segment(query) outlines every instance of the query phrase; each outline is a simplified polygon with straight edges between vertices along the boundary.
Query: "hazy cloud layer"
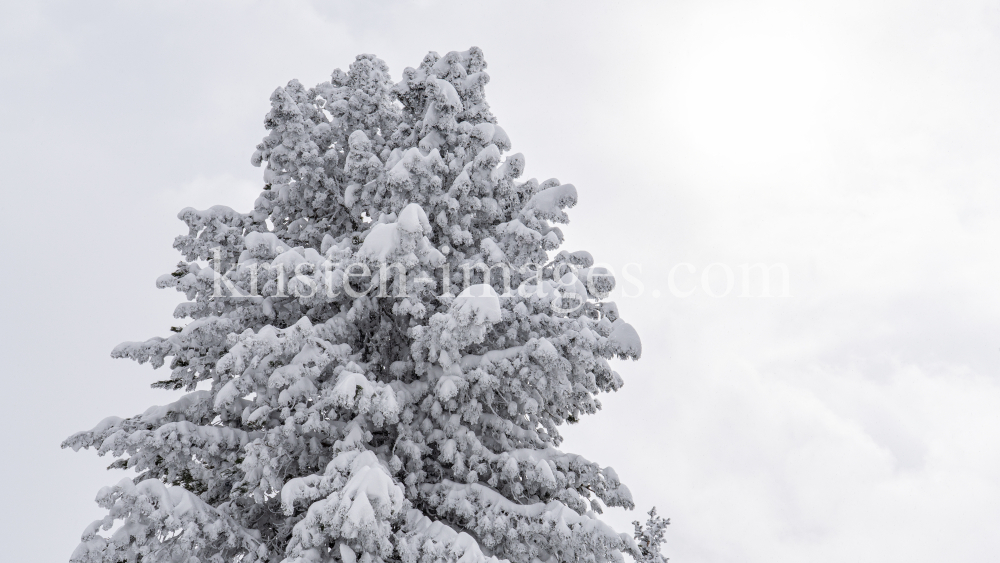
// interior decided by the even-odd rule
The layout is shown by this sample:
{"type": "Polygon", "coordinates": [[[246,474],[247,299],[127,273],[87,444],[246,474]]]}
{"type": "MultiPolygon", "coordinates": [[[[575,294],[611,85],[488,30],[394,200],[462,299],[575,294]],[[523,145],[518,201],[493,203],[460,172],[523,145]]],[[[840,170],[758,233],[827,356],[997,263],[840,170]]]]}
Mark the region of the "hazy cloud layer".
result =
{"type": "MultiPolygon", "coordinates": [[[[665,552],[679,562],[992,561],[1000,548],[1000,380],[1000,194],[1000,110],[1000,10],[986,2],[736,2],[491,4],[423,3],[177,2],[154,7],[128,3],[15,3],[0,6],[0,113],[6,231],[0,349],[5,387],[2,480],[9,489],[0,537],[11,560],[65,560],[84,526],[102,513],[91,501],[99,488],[120,478],[103,470],[109,460],[57,450],[62,438],[109,415],[131,415],[170,396],[146,387],[158,374],[108,357],[115,343],[166,333],[177,296],[152,286],[178,259],[169,244],[183,226],[174,216],[181,207],[220,204],[247,210],[260,186],[260,170],[249,165],[272,90],[293,77],[314,85],[364,51],[386,59],[395,77],[430,51],[484,48],[489,65],[488,100],[533,176],[575,183],[581,196],[566,232],[570,249],[585,248],[620,271],[628,262],[641,265],[642,294],[616,301],[644,339],[643,361],[619,365],[627,387],[604,401],[604,412],[567,430],[566,448],[615,466],[645,512],[653,504],[673,519],[665,552]],[[744,298],[741,264],[787,264],[790,296],[760,299],[758,281],[744,298]],[[666,281],[672,269],[678,290],[695,290],[689,298],[676,297],[666,281]],[[732,294],[711,298],[726,288],[725,268],[734,271],[732,294]]],[[[642,515],[609,510],[608,518],[624,532],[642,515]]]]}

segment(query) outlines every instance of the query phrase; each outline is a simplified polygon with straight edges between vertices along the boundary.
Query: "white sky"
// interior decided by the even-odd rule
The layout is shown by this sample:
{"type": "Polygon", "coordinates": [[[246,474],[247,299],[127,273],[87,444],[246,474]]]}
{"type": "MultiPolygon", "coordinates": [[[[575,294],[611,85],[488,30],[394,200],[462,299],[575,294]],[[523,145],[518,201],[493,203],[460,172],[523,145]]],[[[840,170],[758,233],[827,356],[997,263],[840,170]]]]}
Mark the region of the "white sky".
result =
{"type": "MultiPolygon", "coordinates": [[[[170,243],[183,226],[174,216],[181,207],[220,204],[247,210],[262,182],[249,163],[273,89],[294,77],[311,86],[364,51],[382,56],[396,77],[430,51],[484,48],[489,66],[488,101],[533,175],[575,183],[581,196],[566,230],[569,250],[586,249],[616,267],[641,263],[642,295],[616,299],[644,340],[644,359],[618,367],[627,384],[598,415],[568,429],[564,447],[616,468],[637,499],[638,512],[610,511],[607,518],[623,532],[653,504],[673,520],[665,550],[674,562],[993,562],[1000,551],[1000,296],[1000,156],[1000,8],[988,2],[762,2],[566,3],[344,2],[31,3],[8,1],[0,8],[0,151],[6,231],[2,248],[0,355],[3,382],[0,544],[9,561],[66,561],[85,525],[103,513],[92,501],[98,489],[122,477],[102,470],[111,460],[57,449],[61,439],[112,414],[126,416],[170,400],[170,393],[147,389],[162,373],[108,357],[114,344],[166,334],[178,295],[154,289],[154,280],[179,260],[170,243]],[[792,295],[767,299],[741,296],[740,264],[787,264],[792,295]],[[734,293],[718,299],[706,295],[698,277],[714,262],[736,271],[734,293]],[[688,299],[670,294],[666,274],[680,262],[677,287],[696,290],[688,299]]],[[[715,265],[705,279],[711,292],[725,289],[724,267],[715,265]]]]}

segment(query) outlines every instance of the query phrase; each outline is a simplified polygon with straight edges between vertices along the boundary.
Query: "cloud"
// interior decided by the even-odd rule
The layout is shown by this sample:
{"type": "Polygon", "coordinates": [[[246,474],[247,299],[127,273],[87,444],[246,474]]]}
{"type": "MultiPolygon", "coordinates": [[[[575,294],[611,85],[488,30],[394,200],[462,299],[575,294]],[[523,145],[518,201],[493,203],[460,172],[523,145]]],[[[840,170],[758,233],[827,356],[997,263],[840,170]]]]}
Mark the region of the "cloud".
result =
{"type": "MultiPolygon", "coordinates": [[[[127,415],[168,399],[143,389],[155,374],[105,358],[117,340],[145,338],[166,331],[175,298],[151,286],[178,259],[170,244],[180,207],[222,205],[249,210],[260,186],[260,170],[248,165],[272,89],[295,77],[313,85],[364,51],[387,59],[394,77],[429,51],[484,47],[492,80],[487,89],[492,109],[527,161],[527,175],[573,182],[581,194],[566,230],[570,250],[586,249],[616,268],[637,262],[645,290],[638,298],[617,298],[623,315],[643,336],[643,360],[617,365],[627,386],[603,401],[604,412],[567,429],[566,449],[615,466],[644,511],[654,504],[672,520],[666,552],[675,561],[991,561],[997,552],[1000,380],[1000,309],[998,120],[998,11],[985,2],[825,2],[505,4],[503,8],[437,1],[366,9],[342,3],[219,3],[125,6],[22,3],[3,7],[0,70],[7,88],[0,92],[9,230],[25,243],[4,245],[5,263],[31,266],[36,284],[3,275],[6,327],[0,340],[13,406],[2,412],[18,462],[0,468],[19,513],[4,520],[0,533],[15,560],[68,557],[82,526],[98,515],[91,493],[117,477],[102,472],[103,460],[54,450],[65,434],[112,414],[127,415]],[[693,264],[692,288],[709,265],[718,262],[738,273],[734,292],[717,300],[699,290],[688,300],[670,295],[665,276],[680,261],[693,264]],[[791,297],[741,298],[739,267],[759,263],[788,265],[791,297]],[[51,407],[66,418],[32,425],[51,407]],[[64,479],[68,463],[81,468],[78,480],[64,479]],[[34,524],[59,513],[49,528],[34,524]]],[[[640,515],[612,509],[606,517],[623,532],[640,515]]]]}
{"type": "Polygon", "coordinates": [[[261,192],[261,183],[238,177],[231,174],[220,174],[210,177],[199,175],[175,188],[166,190],[162,195],[166,205],[193,207],[197,209],[206,209],[221,202],[231,202],[230,206],[241,212],[249,211],[253,206],[253,202],[261,192]]]}

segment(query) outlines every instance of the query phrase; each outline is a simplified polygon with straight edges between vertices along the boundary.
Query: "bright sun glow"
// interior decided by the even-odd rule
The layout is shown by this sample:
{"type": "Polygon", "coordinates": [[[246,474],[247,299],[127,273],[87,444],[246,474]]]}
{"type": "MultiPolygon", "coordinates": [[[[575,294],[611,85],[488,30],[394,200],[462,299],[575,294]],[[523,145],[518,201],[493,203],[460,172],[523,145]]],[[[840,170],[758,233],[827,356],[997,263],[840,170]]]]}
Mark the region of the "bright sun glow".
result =
{"type": "Polygon", "coordinates": [[[824,107],[830,91],[830,59],[821,42],[804,21],[733,21],[726,25],[709,19],[695,37],[695,42],[678,70],[676,118],[695,146],[709,156],[746,169],[770,168],[790,158],[801,157],[820,141],[823,135],[824,107]]]}

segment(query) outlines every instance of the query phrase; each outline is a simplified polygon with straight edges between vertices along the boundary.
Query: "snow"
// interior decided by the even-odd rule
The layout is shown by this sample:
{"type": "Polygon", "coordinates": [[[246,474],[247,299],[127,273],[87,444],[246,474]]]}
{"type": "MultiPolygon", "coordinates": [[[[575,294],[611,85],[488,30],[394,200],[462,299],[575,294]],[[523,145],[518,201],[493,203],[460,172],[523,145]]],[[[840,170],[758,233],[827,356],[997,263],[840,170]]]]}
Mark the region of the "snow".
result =
{"type": "MultiPolygon", "coordinates": [[[[139,418],[144,422],[154,424],[165,420],[170,413],[182,413],[194,406],[198,406],[211,400],[211,392],[207,391],[196,391],[187,394],[176,401],[166,405],[149,407],[139,418]]],[[[100,431],[96,427],[90,432],[97,432],[100,431]]]]}
{"type": "Polygon", "coordinates": [[[462,563],[500,563],[496,557],[484,555],[478,543],[468,534],[464,532],[459,532],[439,521],[432,520],[419,511],[410,509],[406,514],[406,526],[409,531],[416,533],[432,542],[444,545],[447,550],[455,554],[462,563]]]}
{"type": "Polygon", "coordinates": [[[554,220],[558,222],[568,222],[568,217],[562,208],[574,206],[577,202],[578,196],[576,188],[571,184],[564,184],[545,189],[532,196],[525,206],[525,210],[534,210],[539,218],[554,220]]]}
{"type": "Polygon", "coordinates": [[[426,214],[422,208],[417,203],[409,203],[400,213],[397,223],[404,232],[415,234],[431,234],[432,230],[426,214]]]}
{"type": "Polygon", "coordinates": [[[440,400],[446,402],[456,397],[459,391],[460,387],[465,387],[465,382],[460,376],[448,375],[443,375],[438,381],[437,386],[437,395],[440,400]]]}
{"type": "Polygon", "coordinates": [[[368,379],[361,373],[355,373],[345,370],[339,376],[332,395],[333,399],[341,404],[350,405],[354,403],[357,398],[374,395],[374,387],[368,379]]]}
{"type": "Polygon", "coordinates": [[[398,251],[401,245],[397,225],[394,223],[376,224],[365,238],[359,254],[363,256],[368,257],[378,262],[383,262],[387,261],[388,257],[398,251]]]}
{"type": "Polygon", "coordinates": [[[294,272],[296,267],[299,265],[307,262],[301,254],[295,250],[287,250],[273,259],[272,266],[281,266],[286,276],[294,272]]]}
{"type": "Polygon", "coordinates": [[[362,186],[356,182],[352,182],[347,185],[344,195],[345,206],[349,208],[353,207],[358,200],[362,186]]]}
{"type": "MultiPolygon", "coordinates": [[[[491,141],[496,145],[503,150],[508,150],[512,147],[511,142],[505,130],[501,126],[493,124],[493,128],[494,132],[491,141]]],[[[516,153],[514,156],[520,155],[520,153],[516,153]]]]}
{"type": "Polygon", "coordinates": [[[634,359],[638,359],[641,354],[641,342],[637,332],[630,324],[619,319],[613,323],[613,329],[609,338],[614,343],[616,352],[622,357],[634,359]]]}
{"type": "Polygon", "coordinates": [[[217,410],[232,403],[241,394],[236,385],[237,381],[235,379],[226,383],[216,395],[214,405],[217,410]]]}
{"type": "Polygon", "coordinates": [[[397,260],[405,263],[420,262],[433,266],[443,260],[443,255],[432,246],[425,235],[433,232],[426,214],[417,203],[409,203],[400,213],[398,219],[390,215],[383,218],[393,220],[375,224],[365,237],[357,256],[375,265],[392,262],[397,260]]]}
{"type": "Polygon", "coordinates": [[[579,278],[585,281],[588,292],[591,296],[598,298],[602,298],[608,295],[615,287],[616,281],[613,275],[608,269],[599,266],[580,269],[578,273],[579,278]]]}
{"type": "Polygon", "coordinates": [[[491,143],[490,143],[477,154],[473,164],[475,167],[491,169],[499,163],[501,159],[501,155],[497,146],[491,143]]]}
{"type": "Polygon", "coordinates": [[[469,354],[462,357],[461,362],[462,367],[467,370],[477,367],[484,364],[490,365],[505,359],[511,359],[521,354],[524,350],[524,346],[516,346],[507,349],[490,351],[483,355],[477,355],[469,354]]]}
{"type": "Polygon", "coordinates": [[[272,233],[266,232],[250,232],[244,238],[244,242],[247,250],[252,252],[266,249],[267,253],[272,255],[281,252],[289,247],[280,241],[277,236],[272,233]]]}
{"type": "Polygon", "coordinates": [[[356,563],[357,558],[355,552],[349,547],[346,544],[342,543],[338,545],[342,563],[356,563]]]}
{"type": "Polygon", "coordinates": [[[500,306],[499,297],[494,289],[486,284],[475,284],[466,288],[457,296],[452,306],[458,318],[467,320],[477,324],[482,324],[486,322],[493,323],[499,322],[502,317],[502,311],[500,306]]]}
{"type": "Polygon", "coordinates": [[[433,80],[436,85],[443,96],[445,104],[450,107],[461,110],[463,106],[461,98],[452,84],[445,80],[435,78],[433,80]]]}

